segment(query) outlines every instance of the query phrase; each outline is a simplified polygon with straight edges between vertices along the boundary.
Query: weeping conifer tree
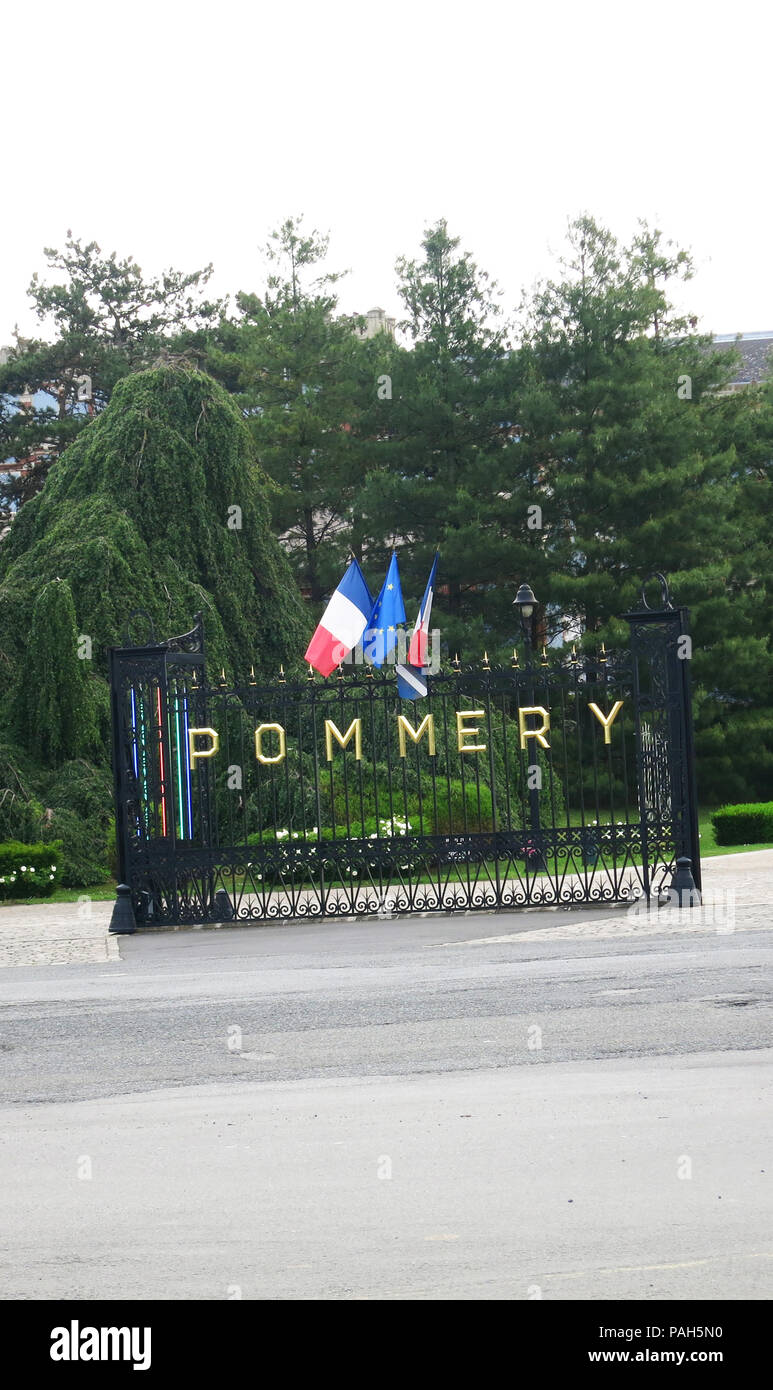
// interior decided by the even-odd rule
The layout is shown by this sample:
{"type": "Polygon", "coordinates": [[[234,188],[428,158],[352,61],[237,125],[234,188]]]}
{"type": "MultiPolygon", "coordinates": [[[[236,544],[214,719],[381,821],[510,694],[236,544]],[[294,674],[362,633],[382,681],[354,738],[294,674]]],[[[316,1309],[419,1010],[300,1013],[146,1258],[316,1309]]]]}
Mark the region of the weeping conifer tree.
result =
{"type": "Polygon", "coordinates": [[[25,666],[33,611],[40,592],[57,577],[68,581],[80,634],[91,638],[94,672],[106,674],[108,646],[121,643],[128,614],[139,608],[149,613],[160,639],[189,629],[195,612],[202,610],[211,668],[245,678],[251,666],[269,676],[300,661],[311,628],[287,562],[270,528],[267,480],[256,461],[248,429],[230,398],[212,378],[191,369],[166,365],[132,375],[118,384],[108,408],[87,427],[53,467],[44,490],[21,510],[0,550],[0,694],[14,689],[25,666]]]}

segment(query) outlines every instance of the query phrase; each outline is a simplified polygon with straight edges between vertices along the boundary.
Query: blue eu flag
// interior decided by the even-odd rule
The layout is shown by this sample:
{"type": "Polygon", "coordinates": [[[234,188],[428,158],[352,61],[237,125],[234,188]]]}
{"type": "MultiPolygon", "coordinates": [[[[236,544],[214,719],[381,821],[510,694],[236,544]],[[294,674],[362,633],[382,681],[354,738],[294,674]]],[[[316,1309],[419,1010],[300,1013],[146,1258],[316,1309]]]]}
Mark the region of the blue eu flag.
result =
{"type": "Polygon", "coordinates": [[[383,585],[374,605],[368,626],[364,636],[364,649],[366,657],[377,667],[381,667],[397,642],[398,625],[406,621],[406,614],[402,594],[396,553],[393,552],[383,585]]]}

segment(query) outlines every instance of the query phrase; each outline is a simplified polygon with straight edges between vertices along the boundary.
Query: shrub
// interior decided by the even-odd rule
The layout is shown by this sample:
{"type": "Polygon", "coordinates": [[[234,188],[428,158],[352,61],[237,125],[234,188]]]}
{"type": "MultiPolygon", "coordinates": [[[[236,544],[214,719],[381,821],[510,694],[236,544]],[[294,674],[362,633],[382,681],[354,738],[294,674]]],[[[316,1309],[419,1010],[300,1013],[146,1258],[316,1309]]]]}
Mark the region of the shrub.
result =
{"type": "Polygon", "coordinates": [[[742,803],[723,807],[714,812],[711,817],[717,845],[725,846],[766,842],[773,841],[773,801],[765,803],[742,803]]]}
{"type": "Polygon", "coordinates": [[[4,743],[0,748],[0,842],[13,841],[26,844],[38,841],[40,837],[43,806],[34,790],[28,757],[20,750],[4,743]]]}
{"type": "Polygon", "coordinates": [[[26,844],[16,841],[0,842],[0,899],[43,897],[49,896],[58,884],[61,859],[61,844],[57,842],[48,843],[26,844]]]}
{"type": "MultiPolygon", "coordinates": [[[[269,829],[262,832],[251,833],[247,837],[247,846],[252,847],[267,846],[275,842],[281,845],[288,845],[292,842],[315,844],[321,841],[329,841],[346,838],[346,830],[344,824],[340,822],[337,826],[335,837],[332,827],[324,826],[320,829],[315,826],[308,825],[305,836],[301,829],[279,827],[276,831],[269,829]]],[[[395,815],[393,822],[386,818],[367,817],[364,821],[351,819],[350,824],[351,839],[372,839],[418,833],[418,824],[395,815]]]]}
{"type": "Polygon", "coordinates": [[[43,789],[46,807],[43,835],[46,839],[50,836],[63,842],[63,858],[61,872],[61,886],[76,888],[90,886],[104,882],[111,870],[110,852],[115,839],[114,824],[111,815],[111,780],[107,770],[95,767],[86,761],[78,759],[67,762],[56,774],[44,780],[43,789]]]}
{"type": "Polygon", "coordinates": [[[478,786],[474,776],[464,782],[459,779],[444,783],[437,781],[437,813],[435,814],[434,803],[431,792],[423,798],[423,808],[426,830],[440,834],[489,831],[493,828],[493,806],[491,789],[483,781],[478,786]]]}
{"type": "Polygon", "coordinates": [[[107,834],[103,819],[99,817],[83,818],[73,811],[63,808],[54,808],[46,831],[56,840],[61,842],[62,856],[60,879],[62,886],[75,888],[92,886],[104,882],[109,875],[107,834]]]}
{"type": "Polygon", "coordinates": [[[47,807],[71,810],[84,819],[101,816],[106,827],[111,814],[112,804],[112,781],[109,769],[98,767],[82,759],[66,762],[57,773],[43,781],[42,792],[47,807]]]}

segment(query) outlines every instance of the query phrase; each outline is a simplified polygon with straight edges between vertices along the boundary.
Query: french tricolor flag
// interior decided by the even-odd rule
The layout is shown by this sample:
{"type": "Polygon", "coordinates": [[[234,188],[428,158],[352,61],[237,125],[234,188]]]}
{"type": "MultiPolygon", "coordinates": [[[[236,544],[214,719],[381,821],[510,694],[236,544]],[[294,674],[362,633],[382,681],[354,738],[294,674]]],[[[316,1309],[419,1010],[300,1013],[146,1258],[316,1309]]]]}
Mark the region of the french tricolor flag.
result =
{"type": "Polygon", "coordinates": [[[305,653],[305,660],[324,676],[328,676],[346,657],[360,639],[369,623],[373,607],[373,600],[357,560],[353,557],[348,568],[329,602],[305,653]]]}

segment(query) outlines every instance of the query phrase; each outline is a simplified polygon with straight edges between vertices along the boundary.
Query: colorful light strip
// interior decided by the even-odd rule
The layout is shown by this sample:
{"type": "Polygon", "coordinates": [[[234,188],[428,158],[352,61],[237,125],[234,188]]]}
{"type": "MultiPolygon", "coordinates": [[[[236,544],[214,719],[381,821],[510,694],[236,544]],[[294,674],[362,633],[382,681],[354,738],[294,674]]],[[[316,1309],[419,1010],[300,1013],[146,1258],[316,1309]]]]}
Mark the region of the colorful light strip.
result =
{"type": "Polygon", "coordinates": [[[183,746],[181,733],[180,708],[176,685],[175,687],[174,714],[176,753],[177,751],[177,799],[179,812],[178,833],[179,838],[185,838],[185,824],[183,794],[183,746]]]}
{"type": "Polygon", "coordinates": [[[188,830],[189,838],[193,840],[193,817],[191,773],[189,751],[189,727],[187,693],[183,699],[184,738],[182,745],[186,774],[188,821],[188,830]]]}
{"type": "Polygon", "coordinates": [[[131,697],[131,713],[132,735],[132,756],[135,778],[139,775],[138,758],[137,729],[137,713],[135,692],[133,686],[130,691],[131,697]]]}
{"type": "Polygon", "coordinates": [[[167,836],[166,785],[163,743],[163,726],[161,692],[159,685],[156,690],[157,700],[157,720],[159,747],[160,781],[161,813],[161,824],[162,836],[167,836]]]}
{"type": "Polygon", "coordinates": [[[148,777],[145,719],[144,702],[140,693],[139,700],[140,759],[142,774],[142,785],[143,789],[142,802],[142,817],[146,834],[149,833],[148,777]]]}

